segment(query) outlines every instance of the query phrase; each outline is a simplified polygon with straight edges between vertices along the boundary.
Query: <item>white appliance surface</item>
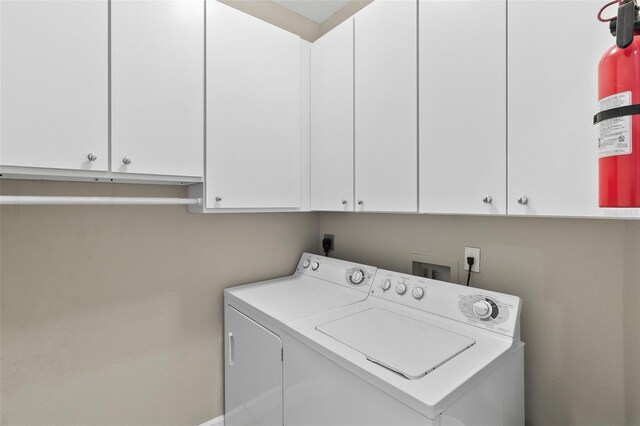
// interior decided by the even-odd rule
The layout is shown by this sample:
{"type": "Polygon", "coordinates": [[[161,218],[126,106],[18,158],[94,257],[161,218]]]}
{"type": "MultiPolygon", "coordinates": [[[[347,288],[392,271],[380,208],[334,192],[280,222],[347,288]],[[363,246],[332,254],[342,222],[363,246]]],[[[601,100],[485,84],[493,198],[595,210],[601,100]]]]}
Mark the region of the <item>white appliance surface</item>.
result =
{"type": "Polygon", "coordinates": [[[292,276],[232,288],[225,290],[225,298],[250,308],[278,324],[284,324],[364,300],[367,296],[377,268],[311,254],[303,253],[295,272],[292,276]],[[363,280],[357,284],[350,280],[358,281],[363,280]]]}
{"type": "Polygon", "coordinates": [[[434,419],[448,407],[488,376],[523,346],[519,339],[519,315],[521,302],[518,297],[379,269],[370,291],[370,297],[363,301],[293,322],[290,326],[293,336],[331,360],[397,399],[430,419],[434,419]],[[471,306],[477,301],[489,299],[498,307],[496,316],[482,319],[473,316],[471,306]],[[374,326],[365,323],[366,312],[376,312],[372,320],[378,323],[374,326]],[[438,367],[418,378],[415,373],[431,366],[438,367]],[[412,294],[417,287],[424,291],[423,297],[417,298],[412,294]],[[415,376],[410,378],[396,372],[405,370],[415,376]],[[449,348],[435,348],[443,343],[452,344],[449,348]],[[382,358],[385,362],[373,362],[375,357],[382,358]],[[404,287],[402,294],[398,292],[401,283],[404,287]],[[382,325],[383,319],[392,323],[382,325]],[[436,328],[446,333],[435,333],[436,328]],[[384,363],[395,368],[386,368],[384,363]],[[342,331],[340,325],[348,329],[342,331]]]}
{"type": "Polygon", "coordinates": [[[367,359],[404,376],[409,379],[419,379],[475,344],[473,339],[384,309],[371,308],[352,315],[317,326],[318,330],[364,354],[367,359]]]}
{"type": "Polygon", "coordinates": [[[233,425],[262,424],[249,419],[261,419],[280,406],[275,397],[257,413],[253,411],[256,386],[260,386],[260,402],[274,392],[285,395],[282,404],[283,423],[302,425],[416,425],[490,424],[503,426],[524,424],[523,344],[520,340],[520,318],[521,300],[515,296],[418,277],[310,254],[304,252],[292,276],[225,290],[225,333],[228,339],[225,352],[227,373],[233,369],[245,371],[225,388],[241,398],[229,399],[224,409],[233,425]],[[244,348],[246,359],[257,356],[253,364],[262,365],[262,348],[246,330],[230,321],[236,311],[248,317],[239,323],[256,322],[259,326],[250,328],[274,343],[269,355],[283,364],[282,375],[267,380],[258,373],[253,375],[234,360],[243,360],[238,351],[244,348]],[[281,339],[282,348],[272,334],[281,339]]]}

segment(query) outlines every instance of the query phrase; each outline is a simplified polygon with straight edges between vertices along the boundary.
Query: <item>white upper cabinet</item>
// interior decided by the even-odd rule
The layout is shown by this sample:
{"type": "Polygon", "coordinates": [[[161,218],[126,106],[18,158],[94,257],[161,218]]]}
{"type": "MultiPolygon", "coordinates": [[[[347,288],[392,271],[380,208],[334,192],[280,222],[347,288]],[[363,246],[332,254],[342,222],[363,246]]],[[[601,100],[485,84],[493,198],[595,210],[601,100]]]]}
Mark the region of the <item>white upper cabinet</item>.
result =
{"type": "Polygon", "coordinates": [[[349,19],[313,43],[311,54],[311,209],[319,211],[354,211],[354,150],[353,81],[353,20],[349,19]]]}
{"type": "Polygon", "coordinates": [[[112,172],[118,172],[182,176],[202,176],[204,138],[204,0],[112,0],[111,6],[112,44],[112,144],[111,148],[112,172]]]}
{"type": "Polygon", "coordinates": [[[420,212],[467,214],[506,214],[506,5],[506,0],[419,0],[419,42],[420,192],[420,212]]]}
{"type": "Polygon", "coordinates": [[[597,109],[597,69],[600,58],[608,47],[614,44],[614,39],[608,34],[608,26],[597,21],[596,15],[603,4],[602,0],[509,0],[508,19],[509,37],[508,72],[508,142],[509,214],[522,215],[594,216],[603,214],[598,207],[598,173],[597,130],[592,124],[592,118],[597,109]]]}
{"type": "Polygon", "coordinates": [[[207,0],[207,79],[206,204],[207,208],[300,208],[301,80],[301,42],[299,37],[216,1],[207,0]]]}
{"type": "Polygon", "coordinates": [[[68,1],[54,0],[43,1],[1,0],[0,8],[0,165],[9,166],[106,171],[108,164],[108,0],[81,1],[73,0],[68,1]]]}
{"type": "Polygon", "coordinates": [[[408,0],[376,0],[355,15],[355,167],[356,211],[418,212],[417,141],[417,2],[408,0]]]}

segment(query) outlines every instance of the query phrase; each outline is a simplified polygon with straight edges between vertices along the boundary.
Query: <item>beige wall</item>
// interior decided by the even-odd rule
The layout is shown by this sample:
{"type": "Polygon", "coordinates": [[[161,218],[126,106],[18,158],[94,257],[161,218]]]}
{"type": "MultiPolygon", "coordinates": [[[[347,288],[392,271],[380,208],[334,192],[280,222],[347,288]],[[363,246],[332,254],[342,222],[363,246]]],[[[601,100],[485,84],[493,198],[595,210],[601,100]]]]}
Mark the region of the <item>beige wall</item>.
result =
{"type": "MultiPolygon", "coordinates": [[[[397,270],[406,269],[406,253],[413,252],[463,261],[462,250],[465,245],[481,247],[481,274],[473,276],[473,285],[519,295],[524,301],[522,325],[526,351],[526,395],[528,424],[638,424],[640,402],[639,335],[640,313],[640,223],[623,221],[355,214],[280,214],[192,215],[181,207],[6,206],[0,209],[0,289],[1,423],[8,425],[31,424],[85,425],[100,424],[198,424],[222,413],[222,288],[291,273],[301,250],[318,250],[319,236],[327,232],[336,234],[336,256],[397,270]]],[[[184,187],[2,181],[0,191],[4,194],[184,196],[184,187]]]]}
{"type": "Polygon", "coordinates": [[[320,25],[311,20],[287,9],[269,0],[217,0],[223,3],[256,17],[295,34],[298,34],[302,39],[312,42],[328,32],[339,24],[346,20],[374,0],[353,0],[320,25]]]}
{"type": "MultiPolygon", "coordinates": [[[[317,235],[317,217],[311,214],[278,214],[190,215],[184,207],[82,206],[7,206],[0,208],[0,365],[1,425],[196,425],[222,414],[222,291],[225,287],[291,274],[302,251],[311,249],[317,235]]],[[[2,194],[126,196],[185,196],[185,189],[177,187],[1,181],[2,194]]]]}
{"type": "Polygon", "coordinates": [[[625,346],[625,381],[627,416],[627,424],[640,425],[640,222],[630,224],[627,231],[626,250],[627,255],[626,260],[627,264],[625,280],[624,296],[625,346]]]}
{"type": "Polygon", "coordinates": [[[501,218],[438,216],[320,213],[320,234],[331,233],[336,235],[336,256],[395,270],[406,270],[406,253],[411,252],[459,260],[462,266],[464,246],[481,247],[481,274],[472,276],[474,286],[518,295],[523,299],[522,338],[525,343],[527,423],[537,425],[583,425],[624,424],[626,420],[638,424],[639,367],[638,360],[640,317],[638,313],[640,224],[635,222],[595,220],[501,218]]]}
{"type": "Polygon", "coordinates": [[[312,42],[321,36],[321,30],[319,25],[311,20],[268,0],[219,0],[220,2],[228,5],[288,31],[298,35],[303,39],[312,42]]]}

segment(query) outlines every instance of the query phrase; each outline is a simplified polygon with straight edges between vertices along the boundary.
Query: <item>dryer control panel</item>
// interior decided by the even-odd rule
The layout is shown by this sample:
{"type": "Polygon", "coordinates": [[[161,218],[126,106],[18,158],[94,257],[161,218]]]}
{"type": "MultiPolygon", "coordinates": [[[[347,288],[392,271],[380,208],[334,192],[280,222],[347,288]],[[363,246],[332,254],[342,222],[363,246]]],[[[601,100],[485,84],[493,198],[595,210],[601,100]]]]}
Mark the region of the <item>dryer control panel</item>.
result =
{"type": "Polygon", "coordinates": [[[368,293],[377,270],[377,268],[369,266],[308,253],[303,253],[296,269],[296,272],[336,284],[352,288],[364,292],[368,293]]]}
{"type": "Polygon", "coordinates": [[[519,337],[519,317],[521,305],[521,300],[516,296],[415,276],[379,269],[375,277],[370,293],[373,297],[378,297],[434,314],[470,324],[512,337],[519,337]]]}

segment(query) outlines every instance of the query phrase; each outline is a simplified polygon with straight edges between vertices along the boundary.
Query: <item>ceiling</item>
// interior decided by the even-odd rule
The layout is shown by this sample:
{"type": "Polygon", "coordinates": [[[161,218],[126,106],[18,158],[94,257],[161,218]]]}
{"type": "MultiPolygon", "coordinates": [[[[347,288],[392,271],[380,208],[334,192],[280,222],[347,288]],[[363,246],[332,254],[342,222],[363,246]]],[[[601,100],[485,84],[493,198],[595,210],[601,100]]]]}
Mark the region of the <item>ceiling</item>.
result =
{"type": "Polygon", "coordinates": [[[272,0],[276,3],[319,24],[321,24],[338,11],[350,2],[350,0],[272,0]]]}

